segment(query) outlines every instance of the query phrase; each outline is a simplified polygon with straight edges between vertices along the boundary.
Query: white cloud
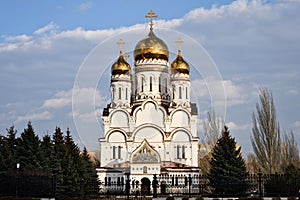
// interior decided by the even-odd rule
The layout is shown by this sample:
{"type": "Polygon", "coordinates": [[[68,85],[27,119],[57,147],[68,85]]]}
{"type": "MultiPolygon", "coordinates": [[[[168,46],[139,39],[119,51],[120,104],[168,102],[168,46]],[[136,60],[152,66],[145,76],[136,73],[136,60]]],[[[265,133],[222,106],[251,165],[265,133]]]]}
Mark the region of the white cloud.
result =
{"type": "Polygon", "coordinates": [[[55,33],[58,27],[58,25],[53,22],[51,22],[45,26],[41,28],[40,28],[34,32],[34,34],[39,35],[47,33],[51,33],[51,34],[55,33]]]}
{"type": "Polygon", "coordinates": [[[32,37],[24,34],[16,36],[9,36],[5,38],[5,41],[8,42],[25,42],[29,41],[32,37]]]}
{"type": "Polygon", "coordinates": [[[229,129],[233,131],[236,131],[247,130],[251,127],[250,126],[249,124],[239,125],[234,122],[230,121],[231,122],[226,123],[226,127],[227,125],[229,129]]]}
{"type": "Polygon", "coordinates": [[[53,119],[53,114],[49,113],[51,112],[45,111],[43,112],[37,113],[33,113],[27,114],[23,116],[18,116],[16,122],[25,121],[43,120],[49,120],[53,119]]]}
{"type": "Polygon", "coordinates": [[[300,128],[300,121],[298,120],[299,121],[295,121],[293,124],[294,127],[299,128],[300,128]]]}
{"type": "Polygon", "coordinates": [[[53,98],[45,100],[43,106],[41,107],[46,108],[62,108],[66,106],[71,105],[72,99],[72,95],[71,90],[69,91],[62,91],[55,94],[53,98]]]}
{"type": "Polygon", "coordinates": [[[211,96],[210,93],[215,93],[214,98],[217,98],[212,100],[216,101],[218,103],[224,103],[219,101],[223,101],[223,96],[217,95],[223,93],[219,90],[223,90],[223,88],[219,86],[222,84],[225,90],[227,107],[228,106],[232,106],[245,103],[249,99],[248,94],[244,91],[246,91],[242,86],[230,80],[224,80],[220,83],[219,81],[210,81],[206,83],[204,80],[193,80],[192,82],[191,80],[192,92],[196,95],[201,99],[203,99],[210,100],[211,96]],[[207,85],[205,84],[210,84],[211,91],[208,91],[207,85]]]}
{"type": "Polygon", "coordinates": [[[92,3],[90,2],[87,2],[83,3],[79,6],[79,10],[82,12],[83,12],[91,8],[92,7],[92,3]]]}
{"type": "Polygon", "coordinates": [[[296,95],[299,94],[299,91],[295,89],[290,89],[288,92],[288,94],[296,95]]]}

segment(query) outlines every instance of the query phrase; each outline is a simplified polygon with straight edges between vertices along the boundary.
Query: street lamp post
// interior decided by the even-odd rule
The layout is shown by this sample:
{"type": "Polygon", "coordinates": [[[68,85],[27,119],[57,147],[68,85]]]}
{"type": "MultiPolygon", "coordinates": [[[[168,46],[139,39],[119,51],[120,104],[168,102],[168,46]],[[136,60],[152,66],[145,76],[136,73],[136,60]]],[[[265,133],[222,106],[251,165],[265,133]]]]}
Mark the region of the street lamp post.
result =
{"type": "Polygon", "coordinates": [[[16,177],[16,197],[18,197],[18,191],[19,177],[19,173],[20,163],[17,163],[16,166],[17,170],[16,177]]]}

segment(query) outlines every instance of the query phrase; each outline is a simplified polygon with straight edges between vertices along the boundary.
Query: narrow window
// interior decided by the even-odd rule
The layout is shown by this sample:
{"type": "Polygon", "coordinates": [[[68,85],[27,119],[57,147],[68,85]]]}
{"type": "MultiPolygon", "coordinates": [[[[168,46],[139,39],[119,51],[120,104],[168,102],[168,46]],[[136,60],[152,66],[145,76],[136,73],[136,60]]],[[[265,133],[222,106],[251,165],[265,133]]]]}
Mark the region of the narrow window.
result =
{"type": "Polygon", "coordinates": [[[118,159],[121,159],[121,148],[123,147],[119,146],[118,147],[118,159]]]}
{"type": "Polygon", "coordinates": [[[182,89],[183,88],[179,87],[179,99],[183,98],[182,97],[182,89]]]}
{"type": "Polygon", "coordinates": [[[185,156],[185,146],[183,144],[182,149],[182,157],[184,160],[185,156]]]}
{"type": "Polygon", "coordinates": [[[128,88],[126,88],[125,93],[126,91],[125,97],[127,101],[128,99],[128,88]]]}
{"type": "Polygon", "coordinates": [[[137,86],[138,86],[137,82],[137,78],[135,76],[135,86],[134,84],[135,92],[135,96],[137,93],[137,86]]]}
{"type": "Polygon", "coordinates": [[[186,99],[188,99],[188,87],[186,87],[186,99]]]}
{"type": "Polygon", "coordinates": [[[166,77],[165,79],[165,93],[169,92],[168,91],[168,87],[167,89],[168,82],[166,81],[168,81],[166,77]]]}
{"type": "Polygon", "coordinates": [[[175,99],[175,86],[173,86],[173,99],[175,99]]]}
{"type": "Polygon", "coordinates": [[[174,186],[174,176],[172,176],[172,186],[174,186]]]}
{"type": "Polygon", "coordinates": [[[146,174],[147,174],[147,166],[144,166],[143,169],[143,173],[146,174]]]}
{"type": "Polygon", "coordinates": [[[119,87],[119,99],[121,99],[121,87],[119,87]]]}
{"type": "Polygon", "coordinates": [[[121,177],[121,184],[124,185],[124,177],[121,177]]]}
{"type": "Polygon", "coordinates": [[[177,152],[177,159],[181,158],[180,157],[180,145],[177,145],[177,150],[176,148],[177,152]]]}
{"type": "Polygon", "coordinates": [[[161,92],[161,77],[159,77],[159,92],[161,92]]]}
{"type": "Polygon", "coordinates": [[[178,186],[178,176],[176,176],[175,179],[175,186],[178,186]]]}
{"type": "Polygon", "coordinates": [[[113,146],[113,159],[116,159],[116,146],[113,146]]]}
{"type": "Polygon", "coordinates": [[[141,92],[145,91],[144,90],[144,80],[142,76],[141,83],[141,92]]]}
{"type": "Polygon", "coordinates": [[[150,87],[149,91],[152,92],[152,77],[150,75],[150,87]]]}
{"type": "Polygon", "coordinates": [[[114,100],[115,96],[115,88],[113,86],[112,91],[112,100],[114,100]]]}
{"type": "Polygon", "coordinates": [[[105,177],[104,181],[104,185],[107,186],[107,177],[105,177]]]}

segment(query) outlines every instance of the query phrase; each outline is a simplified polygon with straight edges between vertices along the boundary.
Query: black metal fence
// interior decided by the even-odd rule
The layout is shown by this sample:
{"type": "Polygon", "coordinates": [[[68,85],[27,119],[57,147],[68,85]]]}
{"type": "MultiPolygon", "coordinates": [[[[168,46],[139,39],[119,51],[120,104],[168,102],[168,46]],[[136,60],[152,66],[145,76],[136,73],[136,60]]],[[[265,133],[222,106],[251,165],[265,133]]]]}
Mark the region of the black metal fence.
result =
{"type": "MultiPolygon", "coordinates": [[[[80,188],[76,189],[78,195],[71,198],[84,199],[99,199],[115,197],[117,196],[126,198],[147,197],[145,196],[158,197],[168,196],[171,194],[174,196],[204,196],[213,196],[215,195],[209,185],[208,177],[205,175],[188,175],[184,176],[168,175],[153,175],[152,181],[146,184],[138,181],[131,180],[129,174],[124,176],[123,181],[106,183],[102,182],[88,182],[82,179],[80,188]]],[[[13,197],[37,197],[54,198],[59,199],[64,197],[58,195],[58,191],[61,191],[63,185],[57,184],[56,175],[33,176],[23,175],[22,176],[14,175],[9,176],[1,175],[0,178],[0,197],[6,196],[13,197]]],[[[298,177],[286,177],[285,175],[277,174],[265,174],[260,173],[248,175],[248,180],[250,184],[248,195],[267,196],[298,196],[299,182],[298,177]]]]}
{"type": "Polygon", "coordinates": [[[34,175],[30,176],[28,175],[0,175],[0,196],[19,197],[41,197],[50,198],[55,196],[55,175],[51,176],[52,175],[46,175],[40,176],[34,175]]]}

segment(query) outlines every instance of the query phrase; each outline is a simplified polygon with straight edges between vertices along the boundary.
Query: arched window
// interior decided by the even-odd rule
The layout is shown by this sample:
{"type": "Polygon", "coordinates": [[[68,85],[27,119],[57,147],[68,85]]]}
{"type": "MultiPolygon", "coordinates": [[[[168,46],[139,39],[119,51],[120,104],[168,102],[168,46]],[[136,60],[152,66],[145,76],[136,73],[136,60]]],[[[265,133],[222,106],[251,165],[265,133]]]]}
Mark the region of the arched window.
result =
{"type": "Polygon", "coordinates": [[[126,91],[125,97],[127,101],[128,99],[128,88],[126,88],[125,93],[126,91]]]}
{"type": "Polygon", "coordinates": [[[147,166],[144,166],[143,169],[143,173],[146,174],[147,174],[147,166]]]}
{"type": "Polygon", "coordinates": [[[104,185],[107,186],[107,177],[105,177],[104,181],[104,185]]]}
{"type": "Polygon", "coordinates": [[[175,86],[173,84],[173,99],[175,99],[175,86]]]}
{"type": "Polygon", "coordinates": [[[112,157],[114,158],[112,159],[116,159],[116,146],[113,146],[113,153],[112,151],[113,155],[112,157]]]}
{"type": "Polygon", "coordinates": [[[123,147],[119,146],[118,147],[118,159],[121,159],[121,148],[123,147]]]}
{"type": "Polygon", "coordinates": [[[165,80],[165,93],[169,92],[168,91],[167,85],[168,87],[168,81],[166,77],[165,80]]]}
{"type": "Polygon", "coordinates": [[[108,177],[108,186],[111,186],[111,177],[108,177]]]}
{"type": "Polygon", "coordinates": [[[182,158],[180,157],[181,155],[181,151],[180,153],[181,148],[180,145],[177,145],[176,148],[177,155],[177,159],[178,159],[182,158]]]}
{"type": "Polygon", "coordinates": [[[183,98],[182,97],[182,87],[180,85],[179,90],[179,99],[183,98]]]}
{"type": "Polygon", "coordinates": [[[188,87],[186,87],[186,99],[188,99],[188,87]]]}
{"type": "Polygon", "coordinates": [[[144,90],[144,78],[142,76],[141,83],[141,92],[145,91],[144,90]]]}
{"type": "Polygon", "coordinates": [[[121,99],[121,87],[119,87],[119,99],[121,99]]]}
{"type": "Polygon", "coordinates": [[[150,76],[150,86],[149,91],[152,92],[152,76],[150,76]]]}
{"type": "Polygon", "coordinates": [[[161,92],[161,77],[159,77],[159,92],[161,92]]]}
{"type": "Polygon", "coordinates": [[[182,158],[185,159],[185,146],[183,144],[182,149],[182,158]]]}
{"type": "Polygon", "coordinates": [[[115,88],[113,86],[112,91],[112,100],[114,100],[115,96],[115,88]]]}

